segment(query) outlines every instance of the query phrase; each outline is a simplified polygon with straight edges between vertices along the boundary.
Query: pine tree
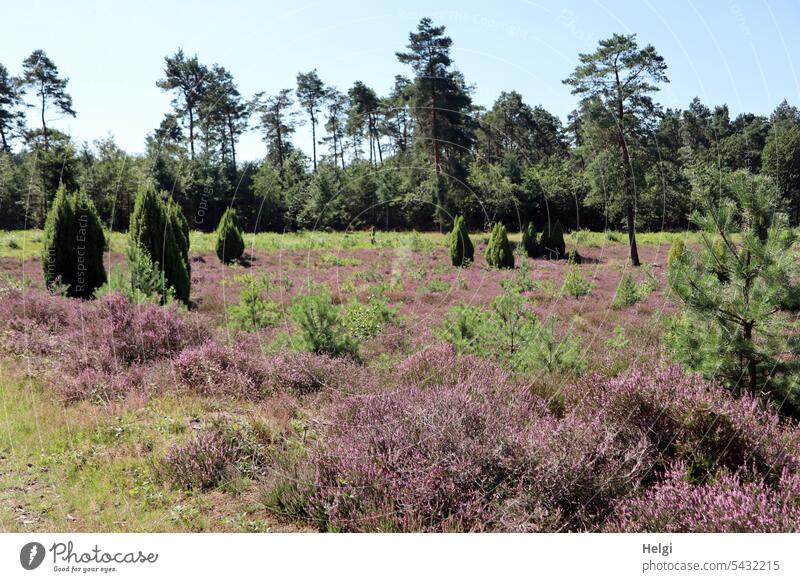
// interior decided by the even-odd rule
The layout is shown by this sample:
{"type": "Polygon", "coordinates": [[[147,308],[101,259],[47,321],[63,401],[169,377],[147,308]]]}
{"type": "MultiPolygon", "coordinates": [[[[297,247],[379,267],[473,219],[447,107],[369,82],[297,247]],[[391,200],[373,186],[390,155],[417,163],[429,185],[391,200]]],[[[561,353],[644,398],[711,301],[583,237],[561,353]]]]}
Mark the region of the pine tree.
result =
{"type": "Polygon", "coordinates": [[[531,222],[527,222],[522,229],[522,245],[525,250],[528,257],[535,258],[541,255],[540,245],[537,239],[537,235],[534,224],[531,222]]]}
{"type": "Polygon", "coordinates": [[[415,76],[410,92],[412,109],[416,122],[414,132],[414,144],[422,150],[432,163],[435,176],[436,200],[436,219],[441,230],[446,220],[446,175],[464,178],[463,151],[470,151],[474,140],[470,114],[472,106],[470,91],[459,71],[453,69],[450,54],[452,39],[445,35],[445,26],[434,26],[431,18],[422,18],[418,24],[417,31],[409,34],[408,52],[395,54],[400,62],[411,65],[415,76]]]}
{"type": "MultiPolygon", "coordinates": [[[[147,253],[154,268],[164,273],[164,286],[172,288],[175,297],[187,305],[189,301],[191,280],[188,255],[189,243],[188,224],[179,206],[172,201],[166,202],[166,192],[158,193],[152,183],[147,183],[141,187],[137,195],[130,221],[128,258],[132,264],[142,252],[147,253]]],[[[161,291],[162,297],[168,296],[167,289],[161,291]]]]}
{"type": "Polygon", "coordinates": [[[312,158],[314,173],[317,169],[317,162],[316,147],[317,143],[316,134],[316,127],[321,107],[325,99],[326,89],[319,77],[316,69],[307,73],[298,73],[297,78],[297,86],[296,93],[300,104],[305,110],[309,117],[312,133],[312,158]]]}
{"type": "Polygon", "coordinates": [[[72,97],[65,91],[69,80],[65,78],[61,78],[58,69],[54,63],[42,49],[36,49],[23,61],[23,74],[21,80],[22,88],[31,90],[36,96],[37,101],[40,105],[39,110],[42,126],[42,134],[45,150],[49,150],[50,131],[46,124],[46,114],[49,109],[53,109],[62,115],[77,116],[72,107],[72,97]]]}
{"type": "Polygon", "coordinates": [[[600,101],[614,116],[614,132],[619,151],[624,178],[623,187],[631,262],[633,266],[639,266],[640,262],[635,238],[636,186],[633,174],[628,142],[631,138],[632,126],[636,120],[650,117],[657,108],[650,95],[659,89],[658,84],[668,82],[665,62],[651,44],[639,49],[635,36],[614,34],[611,38],[600,41],[598,48],[593,54],[579,54],[580,64],[564,83],[573,86],[572,94],[581,95],[583,104],[600,101]]]}
{"type": "Polygon", "coordinates": [[[486,260],[489,265],[498,268],[514,268],[514,258],[508,238],[505,226],[501,223],[496,223],[491,232],[486,252],[486,260]]]}
{"type": "Polygon", "coordinates": [[[453,228],[450,234],[450,253],[453,266],[460,267],[467,266],[474,261],[474,247],[470,239],[463,216],[458,215],[455,219],[453,228]]]}
{"type": "Polygon", "coordinates": [[[216,253],[219,259],[224,263],[229,263],[238,259],[242,256],[245,247],[243,238],[237,215],[236,210],[232,208],[228,208],[223,215],[218,226],[217,231],[216,253]]]}
{"type": "Polygon", "coordinates": [[[18,80],[12,77],[4,65],[0,62],[0,152],[11,153],[11,139],[24,134],[25,116],[22,108],[23,104],[23,92],[19,85],[18,80]]]}
{"type": "Polygon", "coordinates": [[[46,218],[42,256],[45,281],[48,287],[65,286],[67,294],[72,297],[89,298],[93,296],[95,290],[106,282],[106,274],[103,262],[103,254],[105,246],[105,238],[101,224],[92,201],[82,192],[70,194],[62,184],[46,218]]]}
{"type": "Polygon", "coordinates": [[[765,395],[773,398],[783,410],[798,416],[800,412],[800,397],[797,384],[800,348],[793,315],[783,307],[794,302],[799,292],[794,278],[796,269],[791,251],[796,236],[787,227],[787,217],[776,211],[776,189],[772,181],[763,177],[754,177],[743,171],[724,178],[730,197],[715,203],[706,200],[704,213],[696,212],[690,218],[701,230],[701,244],[698,250],[686,248],[679,258],[675,258],[668,272],[671,288],[684,305],[683,317],[672,325],[667,337],[668,343],[679,358],[691,368],[720,381],[737,394],[746,389],[752,396],[765,395]]]}

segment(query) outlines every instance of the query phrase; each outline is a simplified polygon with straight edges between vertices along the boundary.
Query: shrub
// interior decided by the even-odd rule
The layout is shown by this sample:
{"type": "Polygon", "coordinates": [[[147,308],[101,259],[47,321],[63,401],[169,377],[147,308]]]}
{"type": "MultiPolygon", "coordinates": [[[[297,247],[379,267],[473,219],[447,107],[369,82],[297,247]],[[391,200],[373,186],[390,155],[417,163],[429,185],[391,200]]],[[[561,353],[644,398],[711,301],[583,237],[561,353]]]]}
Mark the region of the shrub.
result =
{"type": "Polygon", "coordinates": [[[173,365],[182,384],[190,393],[204,395],[221,395],[255,399],[265,396],[263,388],[268,374],[264,364],[264,359],[255,358],[245,351],[229,347],[212,340],[200,346],[186,348],[173,361],[173,365]]]}
{"type": "Polygon", "coordinates": [[[281,351],[267,357],[263,367],[266,371],[266,384],[270,389],[289,392],[301,396],[313,393],[325,388],[340,391],[347,390],[358,384],[360,377],[360,368],[353,362],[345,358],[339,358],[323,354],[317,354],[302,352],[281,351]]]}
{"type": "MultiPolygon", "coordinates": [[[[461,357],[436,352],[425,355],[439,369],[423,387],[415,382],[390,391],[382,390],[340,398],[328,414],[306,464],[310,492],[301,503],[304,515],[317,516],[319,528],[338,531],[551,531],[586,528],[608,513],[612,500],[634,491],[649,460],[647,448],[629,436],[610,431],[599,420],[569,415],[559,418],[549,414],[542,400],[532,395],[527,387],[498,378],[483,366],[486,375],[455,379],[448,371],[461,357]]],[[[414,367],[426,362],[416,357],[414,367]]]]}
{"type": "Polygon", "coordinates": [[[73,297],[88,298],[92,297],[96,289],[106,282],[106,274],[103,262],[103,255],[105,244],[105,237],[93,203],[84,193],[68,193],[62,184],[52,204],[45,223],[42,256],[45,282],[50,289],[58,285],[65,286],[67,295],[73,297]]]}
{"type": "Polygon", "coordinates": [[[236,210],[232,208],[228,208],[224,213],[217,228],[216,253],[220,261],[226,264],[239,259],[243,254],[245,246],[236,210]]]}
{"type": "Polygon", "coordinates": [[[149,182],[142,185],[138,191],[130,221],[128,257],[132,273],[149,270],[145,267],[141,267],[137,264],[147,255],[153,271],[163,273],[163,287],[172,287],[176,298],[188,305],[191,281],[188,253],[189,246],[188,225],[179,206],[173,202],[165,202],[166,193],[157,193],[153,185],[149,182]]]}
{"type": "Polygon", "coordinates": [[[541,255],[540,247],[534,225],[532,222],[527,222],[522,229],[522,245],[528,257],[535,258],[541,255]]]}
{"type": "Polygon", "coordinates": [[[626,271],[623,274],[617,287],[614,298],[612,302],[612,307],[617,308],[621,308],[633,305],[640,300],[640,296],[639,289],[631,273],[626,271]]]}
{"type": "Polygon", "coordinates": [[[562,288],[562,294],[566,294],[576,298],[589,295],[594,288],[594,284],[591,283],[582,276],[580,266],[573,263],[567,270],[562,288]]]}
{"type": "Polygon", "coordinates": [[[407,357],[396,366],[397,376],[401,383],[420,387],[433,385],[452,384],[461,382],[472,383],[483,383],[488,386],[500,386],[510,384],[511,372],[489,360],[459,351],[452,345],[448,343],[442,343],[424,349],[407,357]]]}
{"type": "Polygon", "coordinates": [[[179,488],[206,490],[220,485],[239,475],[252,476],[265,464],[267,458],[265,449],[253,427],[246,423],[217,422],[211,428],[203,430],[184,445],[175,445],[169,450],[161,464],[161,473],[163,478],[179,488]]]}
{"type": "Polygon", "coordinates": [[[518,359],[517,368],[524,371],[534,372],[544,369],[551,373],[580,375],[585,371],[586,366],[581,337],[566,333],[560,338],[555,329],[556,321],[555,316],[550,316],[545,323],[538,326],[536,334],[531,341],[527,342],[524,350],[518,359]]]}
{"type": "MultiPolygon", "coordinates": [[[[131,303],[142,303],[150,300],[155,297],[161,298],[155,290],[152,294],[144,293],[139,287],[132,284],[132,279],[131,274],[120,265],[115,265],[111,270],[108,276],[108,280],[102,286],[95,290],[94,295],[96,299],[100,299],[112,293],[118,293],[124,295],[131,303]]],[[[162,302],[167,303],[171,299],[167,299],[162,302]]]]}
{"type": "Polygon", "coordinates": [[[685,249],[685,244],[683,238],[676,237],[673,241],[670,247],[667,259],[667,264],[668,268],[670,268],[684,257],[685,249]]]}
{"type": "Polygon", "coordinates": [[[293,317],[298,329],[297,341],[302,349],[319,354],[356,357],[358,352],[358,342],[348,334],[342,322],[339,310],[334,304],[330,293],[324,289],[320,289],[312,293],[299,295],[295,300],[292,311],[293,317]]]}
{"type": "MultiPolygon", "coordinates": [[[[105,297],[98,303],[97,324],[102,327],[102,332],[94,334],[93,341],[101,346],[108,344],[101,350],[94,348],[107,357],[127,364],[142,363],[173,356],[189,345],[197,344],[199,338],[204,336],[208,331],[186,318],[174,304],[164,307],[147,303],[140,305],[133,304],[120,294],[114,293],[105,297]]],[[[78,345],[74,348],[81,351],[83,342],[74,340],[78,345]]]]}
{"type": "Polygon", "coordinates": [[[626,532],[679,532],[712,533],[720,532],[739,533],[751,532],[766,533],[800,532],[800,505],[796,499],[798,478],[785,472],[778,487],[774,489],[762,480],[746,474],[723,472],[708,484],[692,485],[686,478],[687,468],[681,464],[668,470],[664,481],[647,490],[643,496],[625,501],[617,508],[605,528],[607,531],[626,532]]]}
{"type": "Polygon", "coordinates": [[[491,232],[488,245],[486,251],[486,260],[489,265],[498,268],[514,268],[514,258],[508,238],[505,226],[501,223],[496,223],[491,232]]]}
{"type": "Polygon", "coordinates": [[[564,258],[566,250],[562,228],[558,220],[554,225],[549,223],[545,227],[543,231],[540,243],[544,257],[554,260],[564,258]]]}
{"type": "Polygon", "coordinates": [[[522,260],[522,261],[514,277],[505,278],[500,282],[502,287],[506,290],[515,290],[522,293],[533,291],[536,287],[536,284],[532,278],[530,266],[528,260],[522,260]]]}
{"type": "Polygon", "coordinates": [[[167,197],[165,201],[169,223],[174,235],[181,256],[186,266],[187,274],[191,277],[191,264],[189,259],[190,239],[190,232],[188,223],[181,207],[174,199],[167,197]]]}
{"type": "Polygon", "coordinates": [[[452,264],[457,267],[462,267],[467,266],[474,261],[474,247],[469,236],[464,217],[459,215],[455,219],[453,228],[450,234],[450,253],[452,264]]]}
{"type": "Polygon", "coordinates": [[[455,349],[462,352],[490,358],[508,365],[515,370],[523,372],[534,372],[544,369],[559,373],[582,373],[585,367],[581,351],[581,338],[567,334],[559,338],[555,330],[556,319],[552,316],[545,324],[541,324],[538,318],[526,305],[524,299],[516,289],[507,289],[505,293],[497,297],[492,303],[492,309],[487,311],[474,307],[457,306],[446,315],[442,324],[435,332],[437,337],[452,344],[455,349]]]}
{"type": "Polygon", "coordinates": [[[228,310],[231,323],[237,328],[248,331],[253,331],[276,325],[281,320],[281,307],[277,302],[267,299],[266,294],[270,288],[270,282],[267,276],[258,277],[251,274],[234,277],[237,282],[244,283],[244,287],[241,292],[239,303],[231,306],[228,310]]]}
{"type": "Polygon", "coordinates": [[[365,304],[354,300],[347,306],[343,320],[345,329],[358,341],[364,341],[379,334],[387,324],[395,322],[397,318],[397,310],[388,306],[388,300],[384,297],[373,297],[365,304]]]}
{"type": "Polygon", "coordinates": [[[129,244],[128,251],[129,285],[130,293],[123,284],[119,290],[132,300],[139,300],[142,296],[149,299],[154,299],[163,305],[172,302],[175,298],[175,289],[167,283],[164,271],[159,268],[157,263],[153,263],[150,253],[139,245],[129,244]]]}
{"type": "Polygon", "coordinates": [[[446,314],[441,326],[435,332],[437,337],[453,346],[458,353],[477,353],[482,348],[477,344],[480,340],[485,322],[486,316],[484,311],[477,307],[471,306],[457,305],[446,314]]]}
{"type": "Polygon", "coordinates": [[[567,407],[580,414],[602,414],[607,425],[645,433],[660,459],[652,468],[655,473],[670,463],[682,462],[692,469],[692,478],[701,482],[721,469],[734,473],[744,470],[755,471],[763,478],[775,483],[784,469],[797,467],[799,458],[796,438],[790,427],[783,427],[775,412],[760,407],[756,398],[746,396],[733,400],[723,388],[704,381],[698,374],[687,374],[677,366],[667,368],[635,368],[621,376],[610,378],[593,375],[562,387],[567,407]]]}
{"type": "Polygon", "coordinates": [[[571,249],[567,256],[567,262],[570,264],[582,264],[582,258],[577,249],[571,249]]]}

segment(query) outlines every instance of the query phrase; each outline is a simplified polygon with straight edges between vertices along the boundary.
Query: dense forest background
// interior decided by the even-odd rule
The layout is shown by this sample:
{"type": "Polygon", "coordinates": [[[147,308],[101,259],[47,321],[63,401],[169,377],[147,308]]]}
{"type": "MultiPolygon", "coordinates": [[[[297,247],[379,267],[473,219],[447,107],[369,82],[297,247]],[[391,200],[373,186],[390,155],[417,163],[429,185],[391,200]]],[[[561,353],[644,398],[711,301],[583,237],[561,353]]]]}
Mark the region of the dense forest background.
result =
{"type": "Polygon", "coordinates": [[[452,42],[444,29],[425,17],[397,55],[399,70],[390,94],[382,96],[358,80],[347,90],[328,86],[315,70],[297,75],[297,85],[272,94],[241,95],[232,74],[219,64],[206,64],[180,50],[165,58],[163,78],[154,80],[154,89],[169,92],[174,98],[160,125],[148,133],[143,155],[127,153],[110,138],[81,144],[49,124],[54,117],[79,115],[69,94],[68,83],[49,56],[37,49],[14,71],[0,63],[0,229],[41,227],[60,182],[70,189],[82,189],[94,202],[106,227],[126,231],[136,192],[143,180],[151,179],[181,205],[192,229],[214,230],[225,208],[234,205],[247,231],[363,228],[428,230],[445,228],[461,213],[471,228],[482,229],[499,220],[515,231],[528,221],[541,225],[556,218],[568,229],[620,229],[632,217],[638,230],[687,229],[687,214],[701,203],[721,196],[724,173],[742,170],[771,177],[794,226],[800,221],[800,110],[783,100],[768,117],[744,112],[732,119],[726,105],[706,105],[696,98],[683,109],[663,108],[652,97],[667,79],[667,65],[652,46],[639,47],[635,36],[616,36],[600,42],[596,53],[577,56],[575,71],[565,71],[565,81],[579,97],[577,108],[564,121],[509,88],[487,109],[472,102],[473,89],[450,58],[452,42]],[[243,134],[253,131],[263,135],[266,156],[259,162],[237,160],[237,143],[243,134]],[[298,125],[308,123],[313,135],[313,151],[306,153],[292,143],[298,125]]]}

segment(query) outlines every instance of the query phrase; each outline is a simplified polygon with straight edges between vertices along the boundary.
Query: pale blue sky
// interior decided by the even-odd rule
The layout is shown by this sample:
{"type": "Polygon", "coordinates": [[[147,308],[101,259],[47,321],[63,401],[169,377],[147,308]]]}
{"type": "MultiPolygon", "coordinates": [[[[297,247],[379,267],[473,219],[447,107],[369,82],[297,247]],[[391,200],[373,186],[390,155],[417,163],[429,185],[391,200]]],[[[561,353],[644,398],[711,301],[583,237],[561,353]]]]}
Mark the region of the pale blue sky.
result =
{"type": "MultiPolygon", "coordinates": [[[[232,71],[244,96],[294,86],[296,73],[316,68],[324,82],[345,89],[359,79],[383,94],[391,87],[395,74],[409,72],[395,57],[421,16],[431,16],[436,24],[444,24],[454,41],[452,56],[469,83],[476,84],[475,102],[489,107],[502,90],[518,90],[530,104],[540,104],[563,119],[577,102],[561,82],[575,68],[578,53],[592,51],[598,40],[614,33],[637,33],[640,44],[652,43],[668,62],[670,82],[657,98],[668,107],[685,107],[695,95],[710,105],[728,103],[733,115],[744,110],[767,115],[783,98],[800,105],[800,4],[796,0],[630,1],[431,1],[373,2],[346,0],[334,2],[156,1],[118,2],[78,0],[73,1],[4,2],[0,61],[17,75],[24,57],[36,48],[44,49],[68,78],[78,117],[52,123],[82,141],[113,135],[119,144],[130,151],[142,151],[145,134],[151,131],[169,109],[170,98],[154,85],[163,72],[163,57],[180,47],[206,64],[219,63],[232,71]]],[[[243,159],[260,158],[265,148],[255,133],[244,138],[239,150],[243,159]]],[[[297,144],[310,151],[310,138],[306,129],[298,131],[297,144]]]]}

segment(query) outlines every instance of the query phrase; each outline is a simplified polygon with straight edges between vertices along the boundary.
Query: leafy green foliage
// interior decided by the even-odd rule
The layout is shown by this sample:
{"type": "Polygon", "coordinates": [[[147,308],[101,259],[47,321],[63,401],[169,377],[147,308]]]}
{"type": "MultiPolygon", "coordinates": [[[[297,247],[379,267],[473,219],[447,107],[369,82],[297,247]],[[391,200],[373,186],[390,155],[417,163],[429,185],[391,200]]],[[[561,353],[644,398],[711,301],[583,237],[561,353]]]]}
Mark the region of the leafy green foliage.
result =
{"type": "Polygon", "coordinates": [[[220,261],[227,264],[241,258],[245,247],[241,229],[236,211],[234,208],[228,208],[223,215],[218,226],[217,231],[216,253],[220,261]]]}
{"type": "Polygon", "coordinates": [[[532,278],[530,266],[528,260],[522,260],[519,267],[516,271],[514,276],[501,280],[501,285],[504,289],[516,291],[522,293],[533,291],[537,286],[532,278]]]}
{"type": "Polygon", "coordinates": [[[462,267],[467,266],[474,261],[474,247],[470,239],[463,215],[460,215],[455,218],[453,228],[450,234],[450,255],[453,266],[462,267]]]}
{"type": "Polygon", "coordinates": [[[528,257],[533,258],[540,256],[541,252],[537,234],[533,222],[527,222],[522,229],[522,238],[521,243],[528,257]]]}
{"type": "Polygon", "coordinates": [[[786,226],[786,216],[776,211],[776,189],[769,178],[751,176],[746,172],[738,172],[725,177],[725,191],[731,195],[692,214],[692,220],[702,231],[702,242],[700,250],[688,250],[669,268],[669,280],[672,290],[684,305],[682,317],[674,321],[667,338],[674,353],[691,368],[720,381],[737,393],[745,389],[754,396],[765,395],[775,400],[782,409],[795,415],[800,414],[800,397],[797,384],[799,345],[793,316],[783,308],[788,298],[797,295],[795,260],[791,252],[796,237],[786,226]]]}
{"type": "Polygon", "coordinates": [[[514,258],[505,227],[502,223],[496,223],[491,232],[488,245],[486,251],[486,260],[489,265],[498,268],[514,268],[514,258]]]}
{"type": "Polygon", "coordinates": [[[585,368],[581,347],[581,338],[568,333],[559,335],[556,330],[556,318],[550,317],[543,325],[526,303],[524,298],[516,289],[507,289],[503,294],[494,299],[490,311],[470,306],[458,306],[450,310],[441,325],[436,331],[437,337],[452,344],[457,351],[491,358],[501,362],[522,373],[532,373],[544,369],[552,373],[569,374],[581,374],[585,368]]]}
{"type": "Polygon", "coordinates": [[[268,299],[267,294],[272,286],[266,275],[258,276],[250,274],[235,276],[236,281],[244,284],[240,297],[239,303],[231,306],[228,311],[231,323],[238,328],[243,330],[252,331],[276,325],[282,317],[282,310],[280,305],[276,302],[268,299]]]}
{"type": "Polygon", "coordinates": [[[622,276],[616,290],[614,298],[612,302],[612,307],[617,308],[624,308],[635,304],[640,301],[641,297],[638,287],[633,276],[629,271],[625,271],[622,276]]]}
{"type": "Polygon", "coordinates": [[[667,265],[669,269],[674,264],[678,262],[682,259],[685,251],[685,244],[683,238],[675,238],[671,244],[667,259],[667,265]]]}
{"type": "Polygon", "coordinates": [[[358,341],[348,333],[342,320],[339,307],[335,305],[329,291],[323,288],[307,294],[302,294],[297,297],[292,308],[293,319],[298,328],[296,342],[301,348],[314,353],[356,358],[358,354],[358,341]]]}
{"type": "Polygon", "coordinates": [[[106,274],[103,262],[103,253],[105,245],[105,237],[93,204],[83,193],[68,193],[63,185],[59,190],[48,214],[45,225],[42,255],[45,282],[51,289],[57,284],[65,286],[67,294],[72,297],[91,298],[97,288],[106,283],[106,274]]]}
{"type": "MultiPolygon", "coordinates": [[[[131,217],[129,236],[128,258],[132,275],[136,286],[143,285],[147,287],[152,280],[146,273],[150,270],[163,273],[161,295],[166,295],[166,288],[173,288],[175,297],[185,304],[189,302],[191,279],[188,255],[189,245],[188,224],[179,206],[171,201],[166,201],[166,193],[157,193],[153,184],[148,182],[140,187],[131,217]],[[149,265],[138,265],[143,260],[149,262],[149,265]],[[142,273],[136,277],[134,273],[142,273]]],[[[147,293],[148,289],[138,287],[147,293]]]]}
{"type": "Polygon", "coordinates": [[[659,284],[652,271],[652,266],[647,266],[644,271],[643,280],[637,283],[633,273],[629,270],[625,270],[622,275],[616,290],[614,298],[612,302],[612,307],[618,309],[630,306],[645,300],[658,288],[659,284]]]}
{"type": "Polygon", "coordinates": [[[372,297],[366,304],[354,301],[347,305],[343,319],[344,327],[352,337],[359,341],[364,341],[379,334],[387,324],[394,323],[398,319],[397,309],[390,307],[385,297],[372,297]]]}
{"type": "Polygon", "coordinates": [[[539,244],[545,257],[554,260],[564,258],[566,249],[563,232],[560,222],[557,221],[555,224],[548,223],[543,230],[539,244]]]}
{"type": "Polygon", "coordinates": [[[589,295],[594,288],[594,284],[585,279],[578,264],[572,264],[567,271],[562,288],[562,293],[577,298],[589,295]]]}

